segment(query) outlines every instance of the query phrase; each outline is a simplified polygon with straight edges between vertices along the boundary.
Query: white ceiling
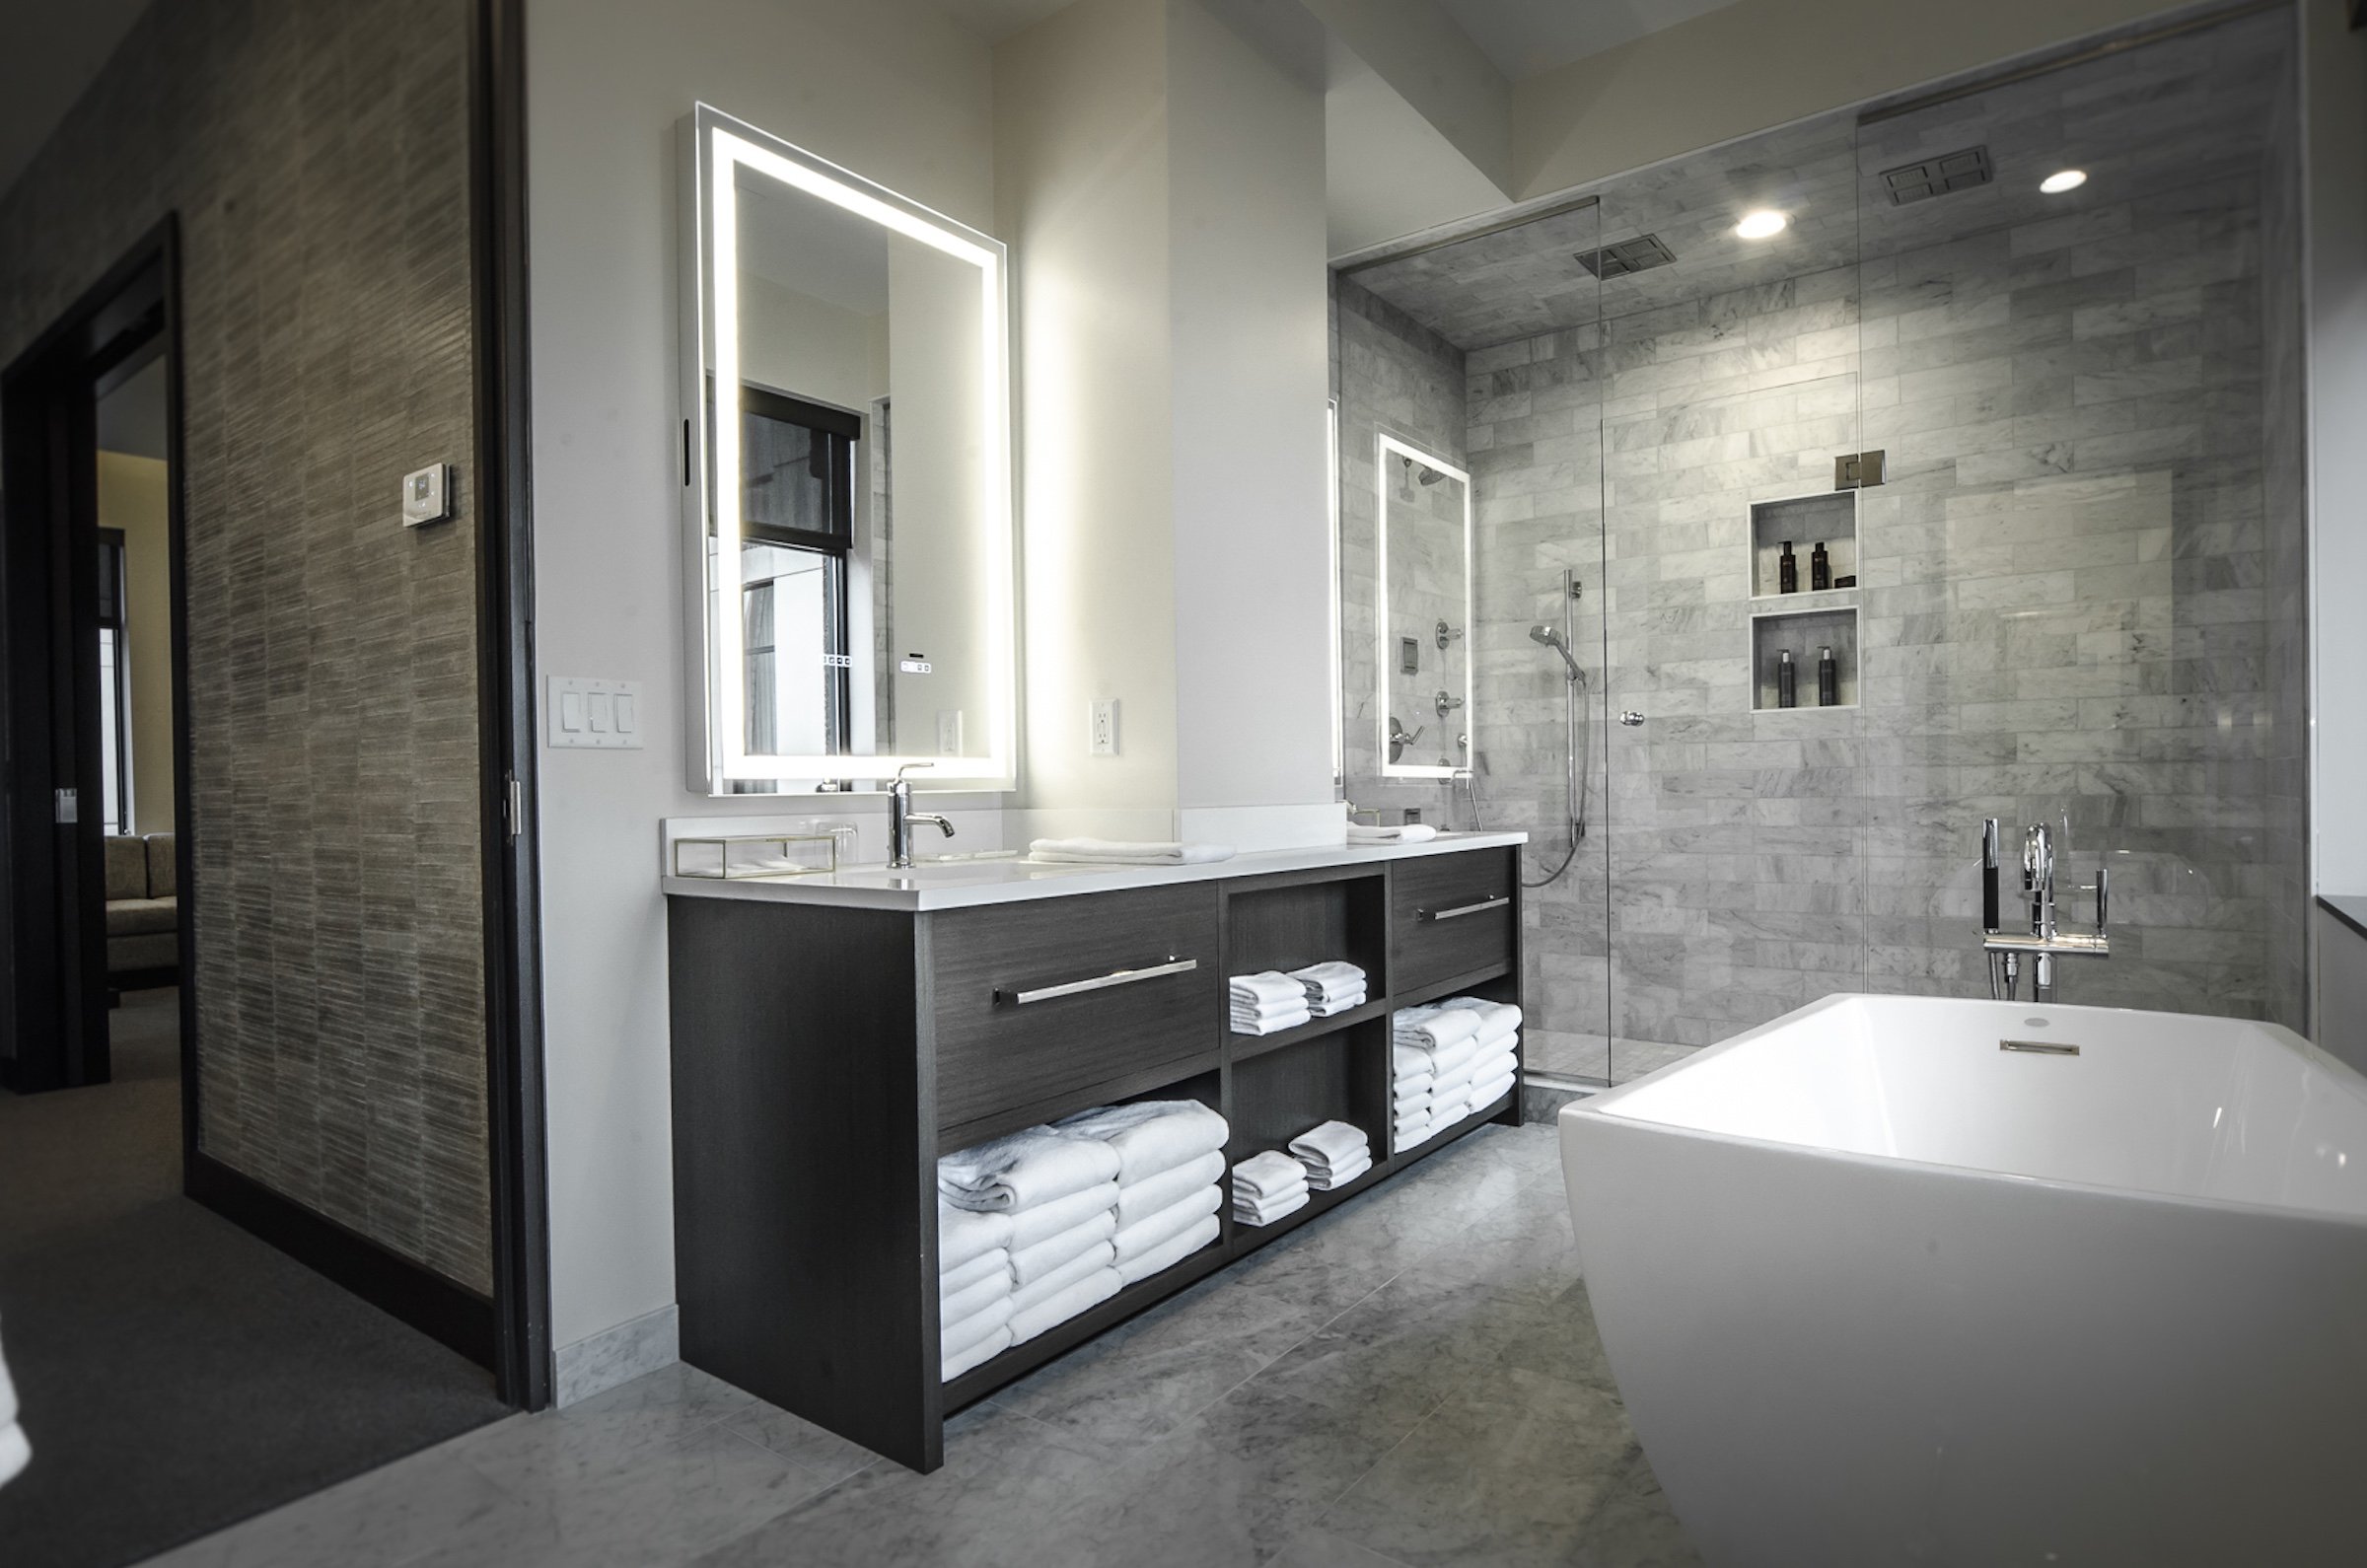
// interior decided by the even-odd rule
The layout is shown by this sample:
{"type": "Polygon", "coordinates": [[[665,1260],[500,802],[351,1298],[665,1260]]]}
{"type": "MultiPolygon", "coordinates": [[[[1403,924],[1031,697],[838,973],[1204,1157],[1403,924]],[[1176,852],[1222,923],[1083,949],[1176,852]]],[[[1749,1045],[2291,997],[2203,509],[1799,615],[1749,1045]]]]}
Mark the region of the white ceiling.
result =
{"type": "Polygon", "coordinates": [[[1508,79],[1521,80],[1605,50],[1734,3],[1730,0],[1437,0],[1508,79]]]}
{"type": "Polygon", "coordinates": [[[0,192],[12,186],[30,161],[114,50],[148,0],[0,0],[0,192]]]}

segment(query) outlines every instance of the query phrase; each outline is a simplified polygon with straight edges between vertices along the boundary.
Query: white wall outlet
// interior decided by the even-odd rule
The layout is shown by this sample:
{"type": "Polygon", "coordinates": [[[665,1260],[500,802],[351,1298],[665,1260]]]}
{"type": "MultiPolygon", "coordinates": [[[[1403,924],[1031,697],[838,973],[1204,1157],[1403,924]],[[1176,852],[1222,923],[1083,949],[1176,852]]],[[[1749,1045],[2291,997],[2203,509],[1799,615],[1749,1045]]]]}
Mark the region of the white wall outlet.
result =
{"type": "Polygon", "coordinates": [[[1090,704],[1090,752],[1094,755],[1112,756],[1118,754],[1117,699],[1097,699],[1090,704]]]}
{"type": "Polygon", "coordinates": [[[964,754],[964,714],[962,710],[940,710],[937,715],[937,754],[944,756],[959,756],[964,754]]]}
{"type": "Polygon", "coordinates": [[[620,749],[643,748],[639,682],[552,676],[547,682],[546,721],[547,744],[551,747],[620,749]]]}

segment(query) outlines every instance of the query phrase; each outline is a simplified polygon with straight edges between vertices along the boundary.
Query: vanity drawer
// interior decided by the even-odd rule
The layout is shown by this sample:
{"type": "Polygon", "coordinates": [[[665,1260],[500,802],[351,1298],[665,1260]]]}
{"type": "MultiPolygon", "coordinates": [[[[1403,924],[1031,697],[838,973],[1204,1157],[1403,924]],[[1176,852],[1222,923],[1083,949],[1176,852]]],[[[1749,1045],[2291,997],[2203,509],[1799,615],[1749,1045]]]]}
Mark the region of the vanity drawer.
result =
{"type": "Polygon", "coordinates": [[[1222,1018],[1217,887],[1205,882],[1187,887],[1079,895],[945,912],[931,916],[939,1129],[950,1132],[1100,1084],[1142,1077],[1161,1067],[1215,1054],[1222,1018]]]}
{"type": "Polygon", "coordinates": [[[1513,962],[1519,868],[1513,849],[1494,848],[1401,860],[1392,864],[1393,991],[1402,992],[1468,972],[1513,962]]]}

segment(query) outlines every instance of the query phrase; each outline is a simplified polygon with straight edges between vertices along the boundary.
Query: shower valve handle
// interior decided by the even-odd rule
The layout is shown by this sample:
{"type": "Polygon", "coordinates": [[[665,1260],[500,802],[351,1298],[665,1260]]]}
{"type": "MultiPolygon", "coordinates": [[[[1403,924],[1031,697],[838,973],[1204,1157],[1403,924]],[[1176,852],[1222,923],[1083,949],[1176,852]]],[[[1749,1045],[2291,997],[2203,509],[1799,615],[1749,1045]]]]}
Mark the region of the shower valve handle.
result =
{"type": "Polygon", "coordinates": [[[1629,727],[1641,727],[1645,722],[1645,716],[1636,710],[1625,710],[1619,714],[1618,721],[1621,725],[1629,727]]]}

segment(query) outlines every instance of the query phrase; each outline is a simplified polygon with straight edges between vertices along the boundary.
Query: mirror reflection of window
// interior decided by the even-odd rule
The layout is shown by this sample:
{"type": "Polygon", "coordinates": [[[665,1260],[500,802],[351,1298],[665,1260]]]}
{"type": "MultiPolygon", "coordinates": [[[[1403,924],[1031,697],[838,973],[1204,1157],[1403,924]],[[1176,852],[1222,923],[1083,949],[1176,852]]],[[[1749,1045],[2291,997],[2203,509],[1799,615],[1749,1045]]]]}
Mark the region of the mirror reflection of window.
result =
{"type": "Polygon", "coordinates": [[[749,751],[765,754],[842,753],[849,749],[851,717],[848,557],[853,541],[853,494],[862,420],[853,414],[750,385],[743,390],[744,547],[741,554],[749,751]]]}

